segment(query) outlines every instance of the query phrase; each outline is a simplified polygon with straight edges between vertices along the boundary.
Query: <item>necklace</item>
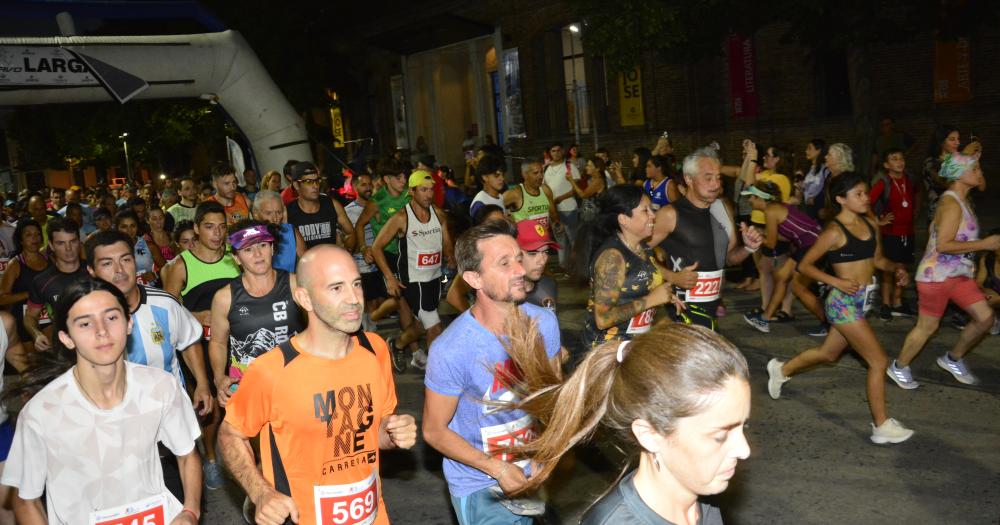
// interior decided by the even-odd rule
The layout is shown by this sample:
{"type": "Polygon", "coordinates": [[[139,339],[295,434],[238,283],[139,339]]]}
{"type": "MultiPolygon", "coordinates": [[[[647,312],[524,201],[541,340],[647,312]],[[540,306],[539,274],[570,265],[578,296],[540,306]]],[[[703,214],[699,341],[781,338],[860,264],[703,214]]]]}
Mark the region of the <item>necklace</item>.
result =
{"type": "Polygon", "coordinates": [[[901,177],[902,182],[904,183],[900,184],[895,178],[889,177],[892,181],[895,188],[896,187],[902,198],[901,206],[906,209],[909,205],[907,197],[906,188],[906,182],[905,178],[901,177]]]}
{"type": "Polygon", "coordinates": [[[96,407],[103,410],[104,408],[94,400],[94,399],[86,390],[83,386],[78,376],[78,367],[74,367],[72,373],[74,380],[76,384],[79,389],[90,402],[96,407]]]}

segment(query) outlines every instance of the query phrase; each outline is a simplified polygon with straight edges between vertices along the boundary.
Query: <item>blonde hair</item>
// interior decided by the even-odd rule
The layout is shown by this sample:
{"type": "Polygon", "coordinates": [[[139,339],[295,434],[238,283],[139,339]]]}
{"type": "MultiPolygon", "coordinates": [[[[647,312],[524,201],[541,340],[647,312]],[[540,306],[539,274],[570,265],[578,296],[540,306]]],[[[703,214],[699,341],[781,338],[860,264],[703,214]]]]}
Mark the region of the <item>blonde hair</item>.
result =
{"type": "Polygon", "coordinates": [[[272,178],[278,178],[279,182],[279,186],[280,188],[281,173],[275,170],[272,170],[267,172],[263,178],[261,183],[260,188],[267,189],[272,178]]]}
{"type": "Polygon", "coordinates": [[[853,160],[853,152],[849,145],[842,143],[834,143],[828,147],[828,152],[838,158],[839,164],[843,167],[842,172],[852,172],[855,168],[853,160]]]}
{"type": "Polygon", "coordinates": [[[698,414],[710,403],[710,394],[723,389],[727,380],[734,377],[748,382],[749,375],[746,360],[734,345],[716,333],[702,327],[664,321],[646,333],[637,336],[620,349],[621,341],[611,341],[589,352],[571,376],[563,380],[559,366],[546,357],[536,322],[519,311],[508,318],[505,348],[521,375],[517,378],[506,376],[498,378],[521,399],[506,406],[521,409],[534,416],[544,429],[533,441],[510,449],[514,455],[533,459],[539,466],[521,492],[537,489],[552,472],[561,457],[576,445],[589,439],[601,425],[613,433],[624,448],[638,451],[639,447],[631,430],[632,422],[641,419],[649,422],[659,434],[668,435],[674,431],[678,420],[698,414]]]}

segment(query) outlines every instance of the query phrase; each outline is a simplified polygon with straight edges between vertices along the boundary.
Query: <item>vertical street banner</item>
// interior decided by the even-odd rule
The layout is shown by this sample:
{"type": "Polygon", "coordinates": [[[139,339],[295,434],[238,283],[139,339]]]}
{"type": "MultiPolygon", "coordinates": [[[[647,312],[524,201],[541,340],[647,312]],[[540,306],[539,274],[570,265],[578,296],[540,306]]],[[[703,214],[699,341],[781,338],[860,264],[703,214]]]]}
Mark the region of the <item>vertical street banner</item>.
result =
{"type": "Polygon", "coordinates": [[[726,39],[731,103],[731,116],[736,117],[757,117],[759,101],[756,86],[756,69],[753,43],[751,38],[733,34],[726,39]]]}
{"type": "Polygon", "coordinates": [[[333,138],[333,144],[334,148],[343,148],[345,145],[345,134],[340,106],[334,106],[330,108],[331,129],[333,138]]]}
{"type": "Polygon", "coordinates": [[[641,76],[641,69],[637,66],[629,70],[619,74],[619,102],[621,127],[633,126],[643,126],[645,123],[643,107],[643,100],[641,76]]]}
{"type": "Polygon", "coordinates": [[[953,103],[966,102],[972,100],[971,81],[971,57],[969,38],[959,38],[953,41],[945,41],[935,40],[934,46],[933,95],[933,103],[953,103]]]}

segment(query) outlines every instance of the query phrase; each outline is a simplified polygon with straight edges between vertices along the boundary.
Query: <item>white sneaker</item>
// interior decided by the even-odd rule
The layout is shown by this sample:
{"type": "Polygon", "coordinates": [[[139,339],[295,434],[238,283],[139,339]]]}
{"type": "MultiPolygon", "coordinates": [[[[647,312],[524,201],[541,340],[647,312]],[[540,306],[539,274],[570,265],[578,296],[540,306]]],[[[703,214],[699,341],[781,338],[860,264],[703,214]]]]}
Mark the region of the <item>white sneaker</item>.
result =
{"type": "Polygon", "coordinates": [[[896,366],[896,362],[894,359],[888,367],[886,372],[889,378],[890,378],[901,388],[910,390],[919,387],[919,383],[913,379],[911,371],[909,366],[900,368],[896,366]]]}
{"type": "Polygon", "coordinates": [[[1000,316],[996,316],[993,324],[990,330],[990,335],[1000,335],[1000,316]]]}
{"type": "Polygon", "coordinates": [[[965,364],[963,358],[953,362],[949,356],[946,354],[936,360],[938,366],[952,374],[956,380],[964,384],[973,385],[978,383],[978,379],[969,371],[965,364]]]}
{"type": "Polygon", "coordinates": [[[779,399],[783,383],[788,381],[790,378],[783,375],[782,371],[783,361],[773,358],[767,363],[768,381],[768,390],[769,394],[772,399],[779,399]]]}
{"type": "Polygon", "coordinates": [[[427,363],[427,355],[425,351],[421,349],[414,352],[411,361],[409,365],[420,370],[425,370],[427,363]]]}
{"type": "Polygon", "coordinates": [[[906,441],[914,434],[914,431],[905,427],[899,422],[892,418],[887,418],[882,425],[876,427],[872,422],[872,430],[871,441],[876,444],[899,443],[906,441]]]}

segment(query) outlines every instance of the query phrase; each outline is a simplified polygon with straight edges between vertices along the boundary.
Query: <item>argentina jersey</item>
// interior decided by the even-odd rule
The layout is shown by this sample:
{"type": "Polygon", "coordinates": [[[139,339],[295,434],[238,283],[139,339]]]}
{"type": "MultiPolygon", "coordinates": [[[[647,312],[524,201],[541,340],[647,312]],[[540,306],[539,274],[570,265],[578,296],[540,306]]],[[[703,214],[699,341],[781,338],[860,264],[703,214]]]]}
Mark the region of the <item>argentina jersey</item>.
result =
{"type": "Polygon", "coordinates": [[[195,317],[167,292],[156,288],[139,285],[140,301],[138,308],[131,314],[133,323],[127,346],[127,359],[131,362],[162,369],[171,374],[184,384],[177,353],[200,341],[202,336],[202,327],[195,317]]]}

